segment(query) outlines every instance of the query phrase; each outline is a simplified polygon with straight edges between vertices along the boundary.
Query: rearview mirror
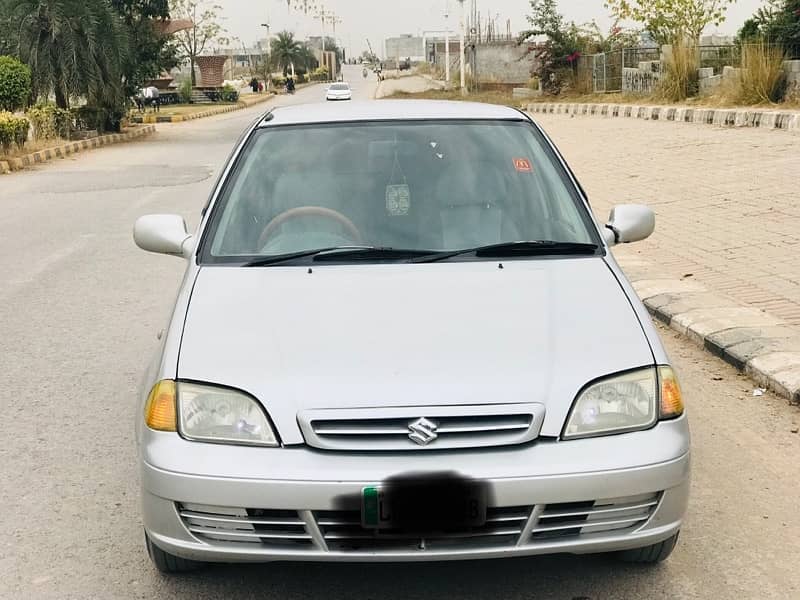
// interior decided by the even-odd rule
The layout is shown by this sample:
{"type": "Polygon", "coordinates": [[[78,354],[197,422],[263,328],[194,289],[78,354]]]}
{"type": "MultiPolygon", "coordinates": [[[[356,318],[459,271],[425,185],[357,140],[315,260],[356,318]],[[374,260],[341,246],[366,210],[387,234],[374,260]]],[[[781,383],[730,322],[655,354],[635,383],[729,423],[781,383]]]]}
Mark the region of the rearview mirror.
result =
{"type": "Polygon", "coordinates": [[[180,215],[148,215],[140,218],[136,221],[134,228],[134,241],[139,248],[149,252],[189,258],[194,250],[193,236],[188,233],[186,223],[180,215]]]}
{"type": "Polygon", "coordinates": [[[655,214],[650,207],[642,205],[621,205],[612,209],[609,219],[604,231],[606,242],[610,245],[638,242],[651,236],[655,229],[655,214]]]}

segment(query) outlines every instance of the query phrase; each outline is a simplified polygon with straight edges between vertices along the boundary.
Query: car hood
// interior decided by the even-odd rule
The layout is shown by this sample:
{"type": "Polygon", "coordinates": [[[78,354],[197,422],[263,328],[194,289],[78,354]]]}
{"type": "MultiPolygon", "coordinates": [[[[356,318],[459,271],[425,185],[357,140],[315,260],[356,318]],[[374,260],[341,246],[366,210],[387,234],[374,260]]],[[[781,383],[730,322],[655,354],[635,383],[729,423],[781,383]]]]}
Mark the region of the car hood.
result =
{"type": "Polygon", "coordinates": [[[547,407],[542,435],[558,436],[575,397],[589,381],[624,370],[653,364],[653,353],[628,297],[602,257],[506,262],[501,269],[496,261],[407,265],[361,265],[251,268],[205,267],[199,270],[188,310],[177,370],[180,379],[209,382],[244,390],[262,401],[286,444],[303,443],[297,422],[298,412],[309,409],[540,403],[547,407]]]}

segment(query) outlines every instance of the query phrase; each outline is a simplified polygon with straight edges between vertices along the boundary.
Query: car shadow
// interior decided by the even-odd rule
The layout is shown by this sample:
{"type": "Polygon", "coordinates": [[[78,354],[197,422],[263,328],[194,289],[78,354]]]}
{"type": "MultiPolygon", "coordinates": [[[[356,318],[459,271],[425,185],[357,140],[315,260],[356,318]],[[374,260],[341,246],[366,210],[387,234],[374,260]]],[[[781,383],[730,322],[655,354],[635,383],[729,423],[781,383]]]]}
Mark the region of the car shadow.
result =
{"type": "Polygon", "coordinates": [[[284,600],[322,598],[326,600],[379,598],[385,600],[413,598],[417,600],[460,598],[536,599],[545,598],[580,600],[639,598],[674,598],[683,596],[674,586],[676,575],[667,563],[656,566],[631,565],[620,562],[613,557],[600,555],[586,556],[560,555],[460,562],[387,564],[381,563],[273,563],[260,565],[212,566],[202,571],[178,577],[163,578],[163,589],[175,598],[274,598],[284,600]]]}

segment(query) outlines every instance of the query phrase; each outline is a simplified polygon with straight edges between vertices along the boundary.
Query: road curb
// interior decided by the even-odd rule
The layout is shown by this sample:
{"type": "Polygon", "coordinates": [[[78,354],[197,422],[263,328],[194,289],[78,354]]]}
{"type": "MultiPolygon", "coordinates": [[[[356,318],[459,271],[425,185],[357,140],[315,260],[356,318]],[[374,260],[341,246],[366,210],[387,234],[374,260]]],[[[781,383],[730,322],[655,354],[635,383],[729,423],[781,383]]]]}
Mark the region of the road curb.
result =
{"type": "Polygon", "coordinates": [[[37,164],[41,164],[56,158],[64,158],[68,155],[105,146],[131,141],[155,133],[156,129],[154,125],[146,125],[124,133],[104,135],[89,139],[70,142],[57,146],[5,161],[0,161],[0,174],[6,174],[28,168],[37,164]]]}
{"type": "Polygon", "coordinates": [[[637,258],[618,260],[637,293],[653,317],[743,373],[749,375],[757,384],[795,403],[800,403],[800,331],[762,310],[743,306],[734,299],[711,291],[701,284],[690,279],[671,279],[653,277],[659,271],[651,264],[637,258]]]}
{"type": "Polygon", "coordinates": [[[270,94],[251,102],[240,101],[236,104],[228,105],[221,107],[212,108],[208,110],[188,115],[167,115],[163,116],[156,114],[145,115],[132,117],[132,121],[136,123],[156,124],[159,123],[177,123],[204,118],[241,110],[266,102],[274,98],[276,94],[270,94]]]}
{"type": "Polygon", "coordinates": [[[575,116],[592,116],[610,118],[625,118],[686,123],[698,125],[712,125],[722,127],[742,127],[790,131],[800,134],[800,111],[773,111],[754,109],[724,109],[701,107],[638,105],[611,104],[557,103],[528,103],[527,112],[535,114],[559,114],[575,116]]]}

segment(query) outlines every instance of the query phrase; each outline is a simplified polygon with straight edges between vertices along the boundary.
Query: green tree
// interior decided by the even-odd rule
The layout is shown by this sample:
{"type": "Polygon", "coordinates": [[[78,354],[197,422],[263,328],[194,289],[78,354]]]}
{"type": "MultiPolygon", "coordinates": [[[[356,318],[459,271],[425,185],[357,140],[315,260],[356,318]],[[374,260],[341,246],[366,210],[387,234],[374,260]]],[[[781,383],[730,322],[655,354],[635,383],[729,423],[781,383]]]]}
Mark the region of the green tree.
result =
{"type": "Polygon", "coordinates": [[[23,107],[28,103],[31,93],[31,72],[28,67],[15,58],[8,56],[0,56],[0,111],[7,111],[12,112],[23,107]]]}
{"type": "Polygon", "coordinates": [[[649,32],[656,42],[663,45],[687,41],[691,43],[697,43],[703,31],[710,25],[719,25],[725,21],[727,9],[736,0],[606,0],[606,6],[615,18],[623,20],[631,20],[642,24],[645,30],[649,32]]]}
{"type": "Polygon", "coordinates": [[[129,42],[127,32],[120,17],[107,0],[7,0],[5,8],[16,37],[13,41],[16,55],[31,68],[33,98],[47,99],[53,93],[58,108],[68,108],[71,98],[84,97],[94,106],[116,112],[126,103],[122,81],[123,67],[128,55],[129,42]]]}
{"type": "Polygon", "coordinates": [[[0,0],[0,55],[10,55],[14,53],[14,49],[12,41],[13,32],[10,20],[8,17],[4,1],[0,0]]]}
{"type": "Polygon", "coordinates": [[[155,22],[169,19],[169,0],[111,0],[112,4],[121,16],[129,33],[130,39],[130,53],[124,65],[124,77],[127,96],[132,96],[149,80],[157,78],[162,71],[168,71],[177,65],[176,49],[170,38],[159,33],[154,26],[155,22]]]}
{"type": "Polygon", "coordinates": [[[319,64],[315,54],[311,48],[304,44],[301,44],[297,54],[297,64],[307,72],[314,70],[319,64]]]}
{"type": "Polygon", "coordinates": [[[303,54],[303,46],[295,39],[294,34],[288,31],[281,31],[276,37],[271,40],[271,56],[274,64],[282,70],[284,76],[288,74],[291,65],[297,65],[300,61],[303,54]]]}
{"type": "Polygon", "coordinates": [[[782,45],[790,57],[800,57],[800,0],[770,0],[765,6],[760,8],[751,18],[746,21],[738,36],[739,43],[758,42],[763,41],[768,43],[782,45]]]}
{"type": "Polygon", "coordinates": [[[531,28],[520,35],[518,42],[532,44],[530,48],[537,58],[538,69],[535,73],[548,93],[558,94],[569,78],[577,74],[579,60],[583,53],[592,53],[610,50],[615,45],[627,39],[622,29],[616,26],[608,36],[603,36],[595,22],[580,26],[572,21],[566,21],[558,11],[556,0],[530,0],[531,12],[527,19],[531,28]]]}
{"type": "Polygon", "coordinates": [[[766,24],[765,31],[765,37],[770,41],[783,45],[792,56],[796,57],[800,56],[800,0],[786,0],[779,10],[775,11],[775,18],[766,24]]]}
{"type": "Polygon", "coordinates": [[[193,27],[177,33],[175,39],[179,59],[189,62],[191,73],[192,86],[196,85],[195,65],[197,57],[203,53],[207,48],[216,44],[223,45],[228,43],[228,39],[224,36],[226,32],[221,23],[220,11],[222,10],[221,6],[208,4],[202,0],[170,0],[170,16],[174,19],[187,19],[193,23],[193,27]]]}

